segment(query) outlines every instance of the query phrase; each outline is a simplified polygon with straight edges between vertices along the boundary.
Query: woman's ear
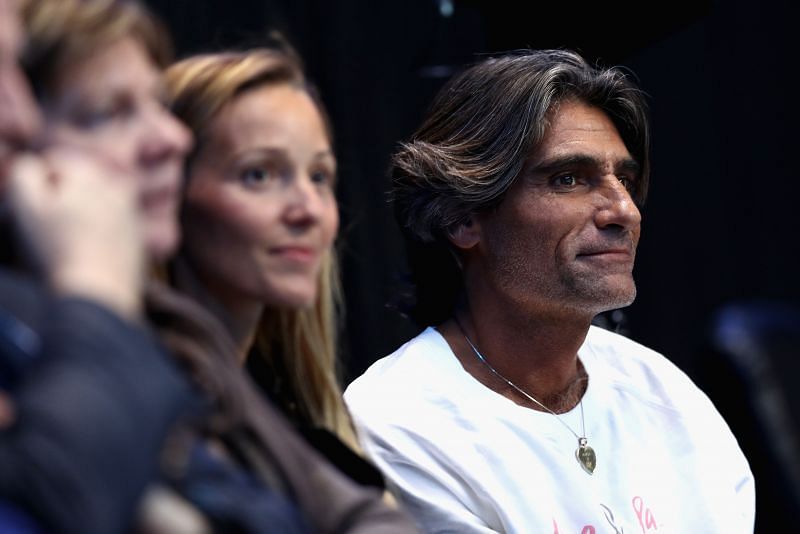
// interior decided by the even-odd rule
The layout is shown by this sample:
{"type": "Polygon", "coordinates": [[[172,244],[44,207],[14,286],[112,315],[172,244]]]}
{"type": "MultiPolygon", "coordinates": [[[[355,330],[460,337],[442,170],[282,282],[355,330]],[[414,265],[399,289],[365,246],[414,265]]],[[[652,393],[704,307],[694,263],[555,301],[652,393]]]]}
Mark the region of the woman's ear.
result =
{"type": "Polygon", "coordinates": [[[467,250],[477,245],[480,240],[480,225],[474,217],[470,216],[452,227],[448,230],[447,235],[450,242],[459,249],[463,250],[467,250]]]}

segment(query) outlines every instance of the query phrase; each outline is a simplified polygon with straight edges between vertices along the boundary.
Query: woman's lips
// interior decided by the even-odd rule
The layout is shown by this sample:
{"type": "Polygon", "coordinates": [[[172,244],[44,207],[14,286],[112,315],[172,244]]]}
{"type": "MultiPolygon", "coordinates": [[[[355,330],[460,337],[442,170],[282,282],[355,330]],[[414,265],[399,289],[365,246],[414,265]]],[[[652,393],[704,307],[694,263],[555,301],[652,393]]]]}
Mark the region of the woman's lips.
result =
{"type": "Polygon", "coordinates": [[[288,245],[286,246],[274,247],[270,249],[270,253],[273,255],[292,262],[305,264],[313,262],[316,258],[317,254],[314,248],[300,245],[288,245]]]}

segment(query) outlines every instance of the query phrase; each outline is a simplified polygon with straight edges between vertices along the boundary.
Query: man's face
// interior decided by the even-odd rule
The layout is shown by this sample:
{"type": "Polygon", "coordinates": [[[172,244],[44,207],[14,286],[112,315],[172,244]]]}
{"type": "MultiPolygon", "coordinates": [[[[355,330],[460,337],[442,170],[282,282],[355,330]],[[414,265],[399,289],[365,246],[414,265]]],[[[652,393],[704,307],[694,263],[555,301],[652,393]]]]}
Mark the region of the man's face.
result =
{"type": "Polygon", "coordinates": [[[4,185],[10,163],[19,151],[26,147],[38,130],[40,123],[40,119],[27,82],[18,62],[20,50],[23,43],[23,36],[15,0],[0,0],[0,191],[4,185]]]}
{"type": "Polygon", "coordinates": [[[497,209],[475,216],[480,238],[475,251],[482,266],[484,278],[503,299],[541,313],[574,317],[576,313],[593,316],[601,312],[631,304],[636,294],[632,273],[636,248],[640,233],[640,214],[629,192],[639,178],[639,167],[629,153],[612,121],[600,109],[575,101],[566,101],[553,114],[548,133],[536,152],[531,155],[520,174],[497,209]]]}

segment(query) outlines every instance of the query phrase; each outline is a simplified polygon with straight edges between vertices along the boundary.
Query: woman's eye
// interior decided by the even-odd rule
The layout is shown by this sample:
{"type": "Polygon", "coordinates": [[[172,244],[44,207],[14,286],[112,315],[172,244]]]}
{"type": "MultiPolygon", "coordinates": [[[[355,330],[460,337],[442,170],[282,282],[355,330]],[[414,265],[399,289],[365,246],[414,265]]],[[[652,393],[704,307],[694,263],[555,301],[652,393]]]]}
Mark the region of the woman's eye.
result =
{"type": "Polygon", "coordinates": [[[272,178],[274,173],[265,167],[252,167],[254,168],[245,169],[240,176],[243,182],[248,185],[259,185],[268,181],[272,178]]]}
{"type": "Polygon", "coordinates": [[[97,110],[84,112],[77,117],[77,121],[78,126],[84,129],[91,129],[99,127],[115,118],[115,110],[111,109],[106,109],[102,110],[97,110]]]}
{"type": "Polygon", "coordinates": [[[326,171],[316,171],[311,174],[311,181],[316,184],[325,185],[332,185],[333,181],[334,181],[333,174],[326,171]]]}
{"type": "Polygon", "coordinates": [[[115,101],[113,103],[93,109],[87,109],[77,114],[76,121],[77,125],[82,128],[88,130],[98,128],[114,122],[125,120],[134,116],[135,110],[133,103],[126,101],[115,101]]]}

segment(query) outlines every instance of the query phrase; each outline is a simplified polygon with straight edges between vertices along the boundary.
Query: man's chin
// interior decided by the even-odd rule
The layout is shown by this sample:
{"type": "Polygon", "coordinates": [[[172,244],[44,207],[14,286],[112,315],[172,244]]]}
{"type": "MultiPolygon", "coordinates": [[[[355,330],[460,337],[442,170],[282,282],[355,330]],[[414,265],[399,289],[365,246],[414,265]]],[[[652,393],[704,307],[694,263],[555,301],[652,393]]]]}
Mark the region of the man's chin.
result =
{"type": "Polygon", "coordinates": [[[582,309],[595,315],[629,306],[634,302],[636,295],[636,290],[634,285],[629,288],[603,288],[595,287],[584,295],[584,305],[582,309]]]}
{"type": "Polygon", "coordinates": [[[628,289],[614,294],[610,294],[604,303],[601,313],[604,312],[627,307],[631,305],[635,300],[636,294],[636,289],[634,285],[628,289]]]}
{"type": "Polygon", "coordinates": [[[628,306],[633,303],[637,294],[636,286],[633,277],[629,274],[618,274],[595,277],[574,277],[573,291],[581,295],[581,299],[600,313],[628,306]]]}

